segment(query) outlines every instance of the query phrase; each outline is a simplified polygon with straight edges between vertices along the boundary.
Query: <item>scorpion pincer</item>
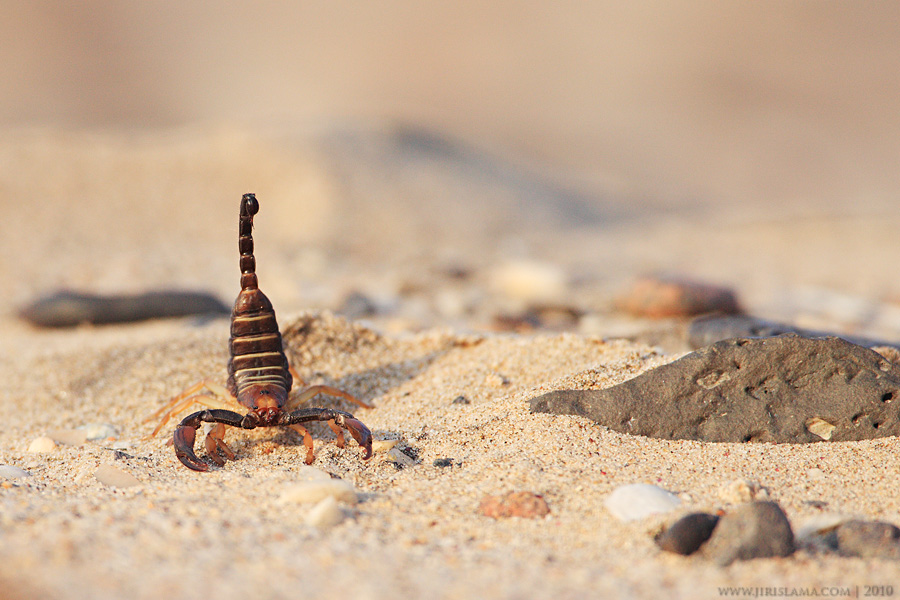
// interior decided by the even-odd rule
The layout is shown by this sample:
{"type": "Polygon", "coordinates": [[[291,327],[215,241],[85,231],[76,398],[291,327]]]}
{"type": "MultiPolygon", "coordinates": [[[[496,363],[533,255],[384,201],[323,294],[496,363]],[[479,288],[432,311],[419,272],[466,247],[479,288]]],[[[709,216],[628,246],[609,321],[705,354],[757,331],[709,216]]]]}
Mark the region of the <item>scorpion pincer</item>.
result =
{"type": "Polygon", "coordinates": [[[271,301],[258,289],[253,250],[252,226],[253,216],[259,211],[259,204],[254,194],[245,194],[241,199],[239,223],[239,241],[241,277],[241,290],[232,309],[227,388],[208,381],[200,382],[172,400],[151,418],[166,414],[151,435],[155,436],[171,417],[196,403],[207,408],[186,416],[175,429],[173,439],[176,456],[188,468],[199,471],[208,471],[209,465],[198,458],[194,451],[196,432],[201,423],[214,423],[206,438],[205,445],[210,459],[219,466],[226,464],[222,454],[231,460],[236,456],[224,441],[225,425],[247,429],[276,426],[289,426],[303,435],[307,451],[306,464],[314,461],[312,437],[301,423],[313,421],[326,421],[335,433],[337,446],[344,448],[342,429],[346,429],[364,450],[363,459],[369,459],[372,454],[372,436],[368,428],[351,414],[340,410],[314,407],[297,408],[319,393],[340,397],[366,408],[373,408],[340,389],[324,385],[311,386],[291,398],[290,393],[296,374],[289,365],[271,301]]]}

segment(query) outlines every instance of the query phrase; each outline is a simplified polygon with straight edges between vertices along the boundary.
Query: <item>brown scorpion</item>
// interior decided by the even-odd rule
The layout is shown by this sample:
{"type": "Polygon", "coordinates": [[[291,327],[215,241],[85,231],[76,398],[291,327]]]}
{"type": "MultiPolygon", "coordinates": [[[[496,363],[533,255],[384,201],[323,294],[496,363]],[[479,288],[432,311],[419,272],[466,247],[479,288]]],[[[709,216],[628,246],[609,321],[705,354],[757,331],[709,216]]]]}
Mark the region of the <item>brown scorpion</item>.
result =
{"type": "Polygon", "coordinates": [[[300,379],[288,363],[272,303],[258,288],[252,234],[253,216],[259,211],[259,204],[254,194],[245,194],[241,199],[239,225],[239,241],[241,277],[241,290],[232,309],[227,388],[208,381],[202,381],[174,398],[150,418],[165,416],[149,437],[154,437],[171,418],[196,403],[207,408],[186,416],[175,429],[173,439],[176,456],[187,468],[206,472],[210,466],[195,455],[194,446],[197,428],[204,422],[214,424],[206,438],[205,445],[210,459],[219,466],[226,464],[221,452],[231,460],[236,456],[224,441],[225,425],[247,429],[275,426],[289,426],[302,435],[307,449],[306,464],[314,460],[312,437],[300,423],[325,420],[335,433],[337,446],[344,448],[343,426],[365,451],[363,458],[368,459],[372,454],[372,436],[368,428],[351,414],[335,409],[313,407],[296,408],[320,393],[343,398],[366,408],[373,408],[343,391],[327,385],[312,385],[293,397],[289,396],[295,377],[300,379]],[[249,411],[243,414],[234,410],[249,411]]]}

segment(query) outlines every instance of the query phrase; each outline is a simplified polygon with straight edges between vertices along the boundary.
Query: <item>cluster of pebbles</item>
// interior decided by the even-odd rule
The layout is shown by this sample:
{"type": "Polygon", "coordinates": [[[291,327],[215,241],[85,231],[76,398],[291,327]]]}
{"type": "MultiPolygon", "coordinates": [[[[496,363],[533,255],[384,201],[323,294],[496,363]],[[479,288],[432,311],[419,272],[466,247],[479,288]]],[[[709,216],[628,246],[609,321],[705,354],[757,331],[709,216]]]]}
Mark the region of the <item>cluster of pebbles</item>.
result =
{"type": "MultiPolygon", "coordinates": [[[[742,560],[791,556],[801,545],[811,549],[865,558],[900,559],[900,528],[888,522],[863,520],[847,515],[825,515],[803,521],[797,535],[781,505],[768,498],[770,492],[755,482],[739,479],[719,489],[719,500],[732,505],[728,510],[720,509],[714,512],[690,512],[671,522],[654,535],[655,544],[664,551],[687,556],[695,555],[723,566],[742,560]]],[[[629,484],[617,488],[604,499],[604,507],[621,522],[633,522],[679,510],[683,501],[675,494],[651,484],[629,484]]]]}

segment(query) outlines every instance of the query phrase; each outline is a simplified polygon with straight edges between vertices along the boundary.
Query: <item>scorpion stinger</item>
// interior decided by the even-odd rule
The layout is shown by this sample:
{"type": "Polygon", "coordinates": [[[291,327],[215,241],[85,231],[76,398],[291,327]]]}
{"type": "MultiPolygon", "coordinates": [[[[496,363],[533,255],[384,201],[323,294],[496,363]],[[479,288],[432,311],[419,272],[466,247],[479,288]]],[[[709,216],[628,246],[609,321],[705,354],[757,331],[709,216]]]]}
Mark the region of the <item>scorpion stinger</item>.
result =
{"type": "Polygon", "coordinates": [[[197,430],[202,422],[215,424],[207,436],[205,444],[211,460],[221,466],[226,458],[234,458],[234,454],[224,441],[225,425],[247,429],[274,426],[289,426],[303,434],[307,450],[306,463],[314,462],[312,439],[301,423],[311,421],[326,421],[336,432],[338,446],[344,447],[340,428],[346,429],[364,450],[364,460],[372,456],[372,436],[368,428],[351,414],[333,409],[313,407],[297,409],[298,405],[320,393],[341,397],[367,408],[372,408],[344,391],[328,386],[313,386],[290,398],[293,379],[271,302],[258,288],[252,234],[253,216],[259,211],[259,204],[254,194],[245,194],[241,201],[239,224],[239,240],[241,279],[241,290],[232,309],[228,380],[226,389],[207,381],[200,383],[173,399],[160,413],[165,413],[162,421],[151,435],[155,435],[172,416],[195,404],[207,407],[184,418],[174,430],[174,444],[176,455],[185,466],[198,471],[208,470],[208,465],[197,457],[193,449],[197,430]]]}

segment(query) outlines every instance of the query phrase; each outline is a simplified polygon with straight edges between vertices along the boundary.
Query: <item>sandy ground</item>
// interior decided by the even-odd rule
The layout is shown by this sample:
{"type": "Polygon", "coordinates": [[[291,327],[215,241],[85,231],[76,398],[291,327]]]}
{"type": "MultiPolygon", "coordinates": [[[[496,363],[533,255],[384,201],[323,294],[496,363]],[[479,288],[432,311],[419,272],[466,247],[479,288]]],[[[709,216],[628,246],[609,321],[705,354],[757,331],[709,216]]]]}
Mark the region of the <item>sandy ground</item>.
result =
{"type": "Polygon", "coordinates": [[[674,212],[580,196],[535,175],[427,138],[377,129],[351,135],[261,139],[228,129],[130,136],[43,132],[5,133],[0,141],[2,236],[7,258],[0,266],[9,304],[0,314],[1,462],[31,473],[0,485],[0,574],[4,598],[187,598],[387,597],[720,597],[723,586],[856,588],[897,583],[898,566],[892,562],[839,557],[807,544],[790,558],[758,560],[722,568],[702,559],[663,555],[652,542],[652,534],[680,513],[730,507],[720,488],[740,478],[760,482],[783,507],[796,527],[827,512],[900,522],[895,474],[900,466],[897,439],[794,447],[661,441],[614,433],[585,419],[529,414],[527,399],[551,389],[612,385],[677,356],[678,350],[628,341],[669,325],[625,318],[614,311],[612,299],[635,274],[649,270],[677,271],[734,287],[750,310],[763,316],[886,338],[900,337],[900,284],[885,276],[897,251],[897,216],[862,214],[799,219],[782,206],[745,207],[728,213],[674,212]],[[382,440],[397,440],[418,462],[400,469],[385,451],[364,462],[354,444],[338,450],[328,429],[317,428],[315,468],[354,484],[360,500],[337,526],[320,529],[305,524],[312,505],[283,500],[292,485],[308,476],[298,436],[277,430],[229,433],[238,459],[202,475],[182,467],[163,437],[146,441],[149,415],[198,379],[226,380],[228,320],[189,319],[58,331],[36,330],[15,318],[14,308],[58,286],[105,293],[185,286],[212,291],[228,302],[237,291],[236,215],[240,195],[250,190],[261,198],[255,233],[261,287],[276,305],[289,358],[307,382],[334,384],[375,405],[371,411],[348,406],[382,440]],[[603,508],[603,499],[616,485],[651,482],[678,494],[683,503],[676,513],[622,524],[603,508]],[[580,318],[525,334],[493,331],[494,318],[537,302],[576,308],[580,318]],[[482,496],[524,490],[543,495],[551,509],[546,518],[494,520],[476,513],[482,496]],[[114,439],[64,445],[44,454],[27,451],[33,439],[92,423],[107,423],[119,430],[114,439]],[[515,260],[553,283],[549,297],[503,283],[515,260]],[[352,292],[362,293],[376,308],[363,322],[335,316],[352,292]],[[105,486],[94,474],[107,463],[128,472],[141,483],[131,487],[105,486]]]}

